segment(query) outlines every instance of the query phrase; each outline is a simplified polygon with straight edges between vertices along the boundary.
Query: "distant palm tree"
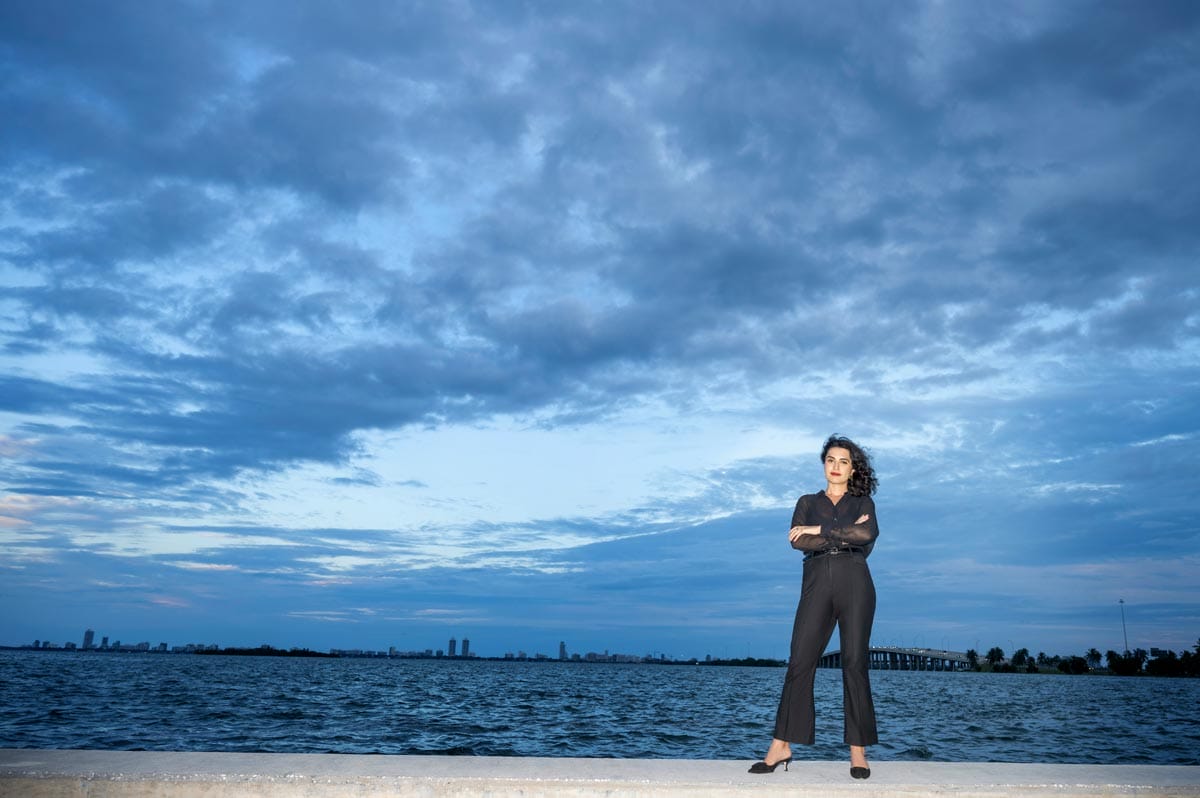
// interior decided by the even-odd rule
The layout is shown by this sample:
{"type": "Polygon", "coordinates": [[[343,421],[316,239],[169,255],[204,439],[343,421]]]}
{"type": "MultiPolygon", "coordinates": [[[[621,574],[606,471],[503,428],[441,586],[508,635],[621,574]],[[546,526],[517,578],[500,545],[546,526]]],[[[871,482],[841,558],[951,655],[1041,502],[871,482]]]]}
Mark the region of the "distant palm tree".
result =
{"type": "Polygon", "coordinates": [[[969,664],[972,670],[979,670],[978,657],[978,653],[972,648],[967,651],[966,655],[969,664]]]}
{"type": "Polygon", "coordinates": [[[986,656],[987,661],[993,668],[1004,659],[1004,651],[999,647],[994,645],[988,652],[986,656]]]}
{"type": "Polygon", "coordinates": [[[1094,669],[1099,667],[1102,659],[1102,654],[1094,647],[1088,650],[1085,655],[1085,658],[1090,668],[1094,669]]]}
{"type": "Polygon", "coordinates": [[[1122,655],[1110,650],[1106,655],[1108,668],[1116,675],[1136,675],[1142,672],[1143,666],[1149,654],[1144,650],[1139,648],[1133,652],[1122,655]]]}

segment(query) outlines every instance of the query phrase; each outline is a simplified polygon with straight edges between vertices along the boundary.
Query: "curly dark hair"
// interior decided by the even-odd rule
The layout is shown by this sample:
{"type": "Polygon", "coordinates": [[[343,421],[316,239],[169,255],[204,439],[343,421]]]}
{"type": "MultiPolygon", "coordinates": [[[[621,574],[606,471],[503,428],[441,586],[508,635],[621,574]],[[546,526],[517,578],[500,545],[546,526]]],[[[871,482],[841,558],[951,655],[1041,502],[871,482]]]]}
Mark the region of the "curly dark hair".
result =
{"type": "Polygon", "coordinates": [[[853,471],[847,486],[849,494],[855,496],[872,496],[878,488],[878,480],[871,464],[870,457],[866,451],[848,438],[842,437],[834,433],[825,442],[820,455],[820,460],[823,464],[830,448],[845,448],[850,452],[853,471]]]}

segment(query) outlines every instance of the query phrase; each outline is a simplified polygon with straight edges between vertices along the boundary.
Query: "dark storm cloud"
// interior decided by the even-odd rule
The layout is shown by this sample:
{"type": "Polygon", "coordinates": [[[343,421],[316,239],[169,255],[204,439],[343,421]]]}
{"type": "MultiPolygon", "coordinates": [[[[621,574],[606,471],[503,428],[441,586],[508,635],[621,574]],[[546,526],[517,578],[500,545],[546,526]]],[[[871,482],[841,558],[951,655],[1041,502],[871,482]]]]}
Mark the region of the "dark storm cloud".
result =
{"type": "Polygon", "coordinates": [[[30,378],[16,376],[0,375],[0,408],[10,412],[44,413],[58,407],[85,400],[88,392],[78,391],[51,382],[30,378]]]}
{"type": "Polygon", "coordinates": [[[188,3],[148,8],[132,2],[103,3],[52,2],[31,5],[9,5],[0,11],[0,26],[4,31],[0,67],[8,75],[5,105],[9,111],[5,131],[18,136],[6,150],[6,160],[48,157],[74,163],[90,163],[99,158],[128,157],[134,145],[172,133],[172,127],[230,79],[227,60],[212,58],[219,31],[202,4],[188,3]]]}
{"type": "MultiPolygon", "coordinates": [[[[983,15],[993,24],[980,26],[985,33],[971,38],[975,55],[955,78],[972,96],[987,97],[1025,93],[1068,84],[1106,101],[1127,102],[1153,92],[1160,80],[1173,78],[1181,67],[1194,69],[1196,65],[1184,55],[1200,26],[1200,11],[1194,4],[1177,0],[1140,8],[1095,0],[1083,3],[1037,8],[1043,25],[1026,35],[998,37],[986,35],[996,29],[1012,26],[1016,20],[1004,20],[1005,13],[998,6],[983,15]]],[[[976,10],[962,7],[957,11],[974,15],[976,10]]]]}
{"type": "Polygon", "coordinates": [[[243,189],[270,187],[288,189],[325,200],[335,207],[351,208],[386,197],[393,185],[402,183],[406,167],[403,155],[395,149],[393,137],[404,121],[379,101],[390,89],[385,85],[370,86],[370,75],[359,75],[342,59],[324,63],[309,63],[272,70],[257,81],[245,107],[235,106],[209,119],[181,152],[173,153],[186,177],[198,180],[215,179],[243,189]]]}
{"type": "MultiPolygon", "coordinates": [[[[15,77],[5,98],[14,147],[6,148],[9,159],[32,168],[74,167],[88,171],[74,178],[78,195],[118,196],[139,191],[139,180],[180,180],[247,188],[279,187],[311,194],[336,205],[356,205],[384,193],[404,164],[389,143],[396,121],[382,99],[388,87],[370,84],[371,70],[356,71],[346,54],[327,58],[305,49],[276,69],[254,75],[254,58],[271,58],[274,53],[253,51],[253,43],[224,28],[223,22],[198,3],[144,9],[130,2],[86,9],[67,4],[7,9],[5,65],[15,77]]],[[[201,234],[183,211],[151,196],[145,201],[146,211],[160,210],[185,220],[191,234],[201,234]]],[[[136,228],[147,234],[170,235],[170,224],[136,228]]]]}
{"type": "Polygon", "coordinates": [[[191,186],[160,186],[126,193],[121,186],[112,195],[97,199],[94,205],[85,200],[73,208],[60,200],[54,214],[73,223],[70,227],[15,237],[21,252],[13,258],[14,262],[33,268],[47,266],[58,269],[64,280],[80,285],[90,271],[100,271],[108,281],[123,262],[142,262],[171,257],[178,252],[210,239],[229,223],[232,212],[225,203],[213,200],[191,186]]]}

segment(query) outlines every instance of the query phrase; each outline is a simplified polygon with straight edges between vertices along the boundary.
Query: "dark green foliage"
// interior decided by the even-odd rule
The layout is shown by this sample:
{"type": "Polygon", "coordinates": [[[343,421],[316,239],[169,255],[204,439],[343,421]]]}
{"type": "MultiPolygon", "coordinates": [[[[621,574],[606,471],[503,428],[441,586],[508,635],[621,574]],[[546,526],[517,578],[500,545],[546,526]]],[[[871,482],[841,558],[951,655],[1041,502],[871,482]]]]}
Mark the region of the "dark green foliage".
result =
{"type": "MultiPolygon", "coordinates": [[[[1110,649],[1103,657],[1109,673],[1124,676],[1143,675],[1163,677],[1200,677],[1200,639],[1191,651],[1175,652],[1154,650],[1154,658],[1142,648],[1120,654],[1110,649]]],[[[988,670],[999,673],[1023,672],[1038,673],[1047,668],[1055,668],[1062,673],[1076,675],[1101,671],[1102,654],[1095,648],[1091,648],[1082,656],[1049,656],[1040,651],[1035,657],[1025,648],[1019,648],[1006,662],[1004,652],[1000,647],[991,647],[986,656],[988,670]]],[[[965,653],[973,670],[982,670],[978,653],[972,649],[965,653]]]]}
{"type": "Polygon", "coordinates": [[[1073,656],[1059,660],[1057,667],[1062,673],[1079,674],[1087,673],[1090,669],[1086,659],[1079,656],[1073,656]]]}
{"type": "Polygon", "coordinates": [[[1135,675],[1140,674],[1149,654],[1141,648],[1134,651],[1121,655],[1109,649],[1105,656],[1109,670],[1118,675],[1135,675]]]}

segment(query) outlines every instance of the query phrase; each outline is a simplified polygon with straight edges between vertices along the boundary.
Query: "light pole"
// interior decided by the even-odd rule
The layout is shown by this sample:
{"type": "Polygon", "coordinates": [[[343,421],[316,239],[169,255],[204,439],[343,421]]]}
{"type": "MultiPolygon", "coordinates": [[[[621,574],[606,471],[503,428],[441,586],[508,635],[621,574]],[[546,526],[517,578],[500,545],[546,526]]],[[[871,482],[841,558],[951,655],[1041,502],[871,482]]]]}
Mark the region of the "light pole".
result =
{"type": "Polygon", "coordinates": [[[1120,597],[1119,603],[1121,611],[1124,645],[1124,653],[1126,657],[1130,654],[1128,643],[1124,610],[1124,599],[1120,597]]]}

